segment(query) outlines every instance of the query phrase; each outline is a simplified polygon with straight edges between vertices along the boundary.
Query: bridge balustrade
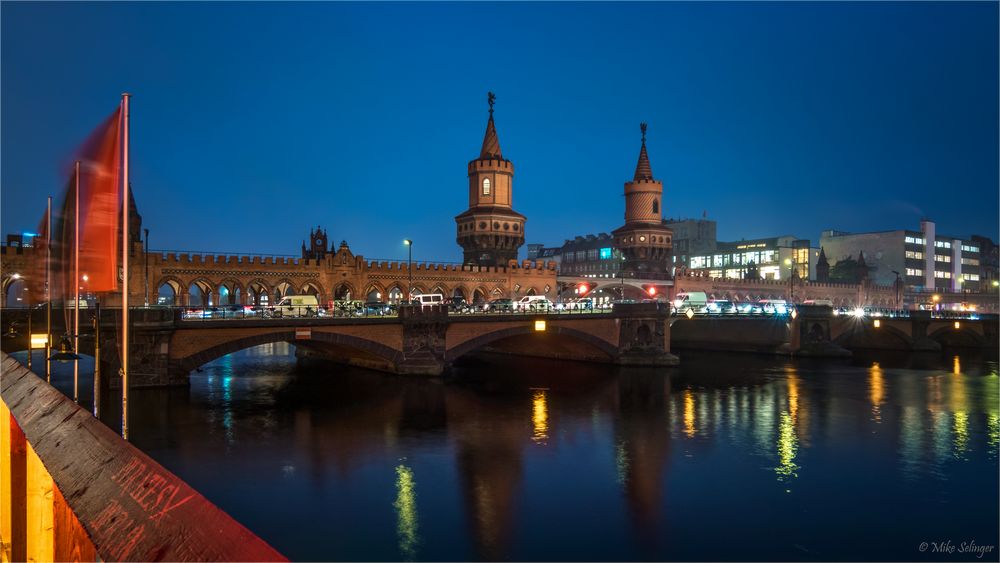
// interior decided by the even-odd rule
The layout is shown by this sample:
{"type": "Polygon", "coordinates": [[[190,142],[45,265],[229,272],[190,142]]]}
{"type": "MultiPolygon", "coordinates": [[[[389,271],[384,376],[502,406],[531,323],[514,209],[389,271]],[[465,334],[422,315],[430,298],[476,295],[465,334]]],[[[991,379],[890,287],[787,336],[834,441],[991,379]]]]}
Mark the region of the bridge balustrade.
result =
{"type": "Polygon", "coordinates": [[[282,555],[178,478],[6,354],[0,354],[3,376],[0,386],[0,557],[4,561],[108,561],[121,560],[156,561],[285,561],[282,555]]]}

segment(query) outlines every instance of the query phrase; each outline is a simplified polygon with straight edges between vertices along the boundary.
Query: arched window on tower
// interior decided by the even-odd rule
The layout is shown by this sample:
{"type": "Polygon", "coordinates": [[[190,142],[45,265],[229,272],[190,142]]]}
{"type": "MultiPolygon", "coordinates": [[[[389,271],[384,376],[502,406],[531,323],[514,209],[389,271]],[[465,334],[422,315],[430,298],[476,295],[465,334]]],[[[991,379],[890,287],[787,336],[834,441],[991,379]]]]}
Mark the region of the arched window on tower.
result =
{"type": "Polygon", "coordinates": [[[483,195],[490,195],[491,186],[490,179],[486,177],[483,181],[483,195]]]}
{"type": "Polygon", "coordinates": [[[652,213],[657,214],[655,213],[659,213],[659,207],[658,200],[654,199],[653,203],[652,204],[652,213]]]}

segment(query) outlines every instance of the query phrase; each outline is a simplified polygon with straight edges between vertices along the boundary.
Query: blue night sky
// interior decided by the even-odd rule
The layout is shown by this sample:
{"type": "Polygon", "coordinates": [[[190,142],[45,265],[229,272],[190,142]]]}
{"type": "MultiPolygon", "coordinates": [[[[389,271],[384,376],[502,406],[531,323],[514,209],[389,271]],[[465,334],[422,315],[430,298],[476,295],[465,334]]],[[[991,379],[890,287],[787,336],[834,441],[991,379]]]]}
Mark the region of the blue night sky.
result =
{"type": "Polygon", "coordinates": [[[154,3],[58,4],[4,2],[2,6],[2,228],[5,233],[35,230],[48,194],[58,195],[75,148],[115,107],[122,91],[132,91],[132,181],[153,248],[296,254],[310,227],[320,225],[369,258],[406,258],[402,238],[414,238],[414,259],[460,261],[453,217],[468,206],[466,162],[478,156],[487,117],[486,91],[497,93],[496,122],[504,155],[515,163],[514,208],[527,216],[527,241],[555,245],[578,234],[609,232],[623,222],[622,184],[632,176],[639,148],[639,121],[649,121],[648,147],[654,175],[665,184],[665,216],[715,218],[720,240],[792,234],[817,241],[823,228],[852,231],[918,228],[920,216],[929,215],[947,235],[998,234],[998,3],[910,3],[372,4],[154,3]]]}

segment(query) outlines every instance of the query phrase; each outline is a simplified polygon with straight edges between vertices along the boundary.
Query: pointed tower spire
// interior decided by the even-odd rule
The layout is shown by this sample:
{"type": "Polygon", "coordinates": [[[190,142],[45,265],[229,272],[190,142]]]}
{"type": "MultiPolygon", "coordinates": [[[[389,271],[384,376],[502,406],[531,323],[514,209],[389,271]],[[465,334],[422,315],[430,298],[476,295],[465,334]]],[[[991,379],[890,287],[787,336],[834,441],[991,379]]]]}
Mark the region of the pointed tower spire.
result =
{"type": "Polygon", "coordinates": [[[829,282],[829,272],[830,268],[828,260],[825,253],[825,249],[822,247],[815,267],[816,275],[816,281],[819,282],[825,283],[829,282]]]}
{"type": "Polygon", "coordinates": [[[643,122],[639,125],[642,133],[642,144],[633,180],[636,182],[642,180],[653,180],[650,162],[649,161],[645,143],[646,137],[647,123],[643,122]]]}
{"type": "Polygon", "coordinates": [[[480,155],[479,159],[492,159],[501,160],[503,159],[497,133],[495,127],[493,116],[495,100],[496,98],[494,93],[488,91],[489,117],[480,155]]]}

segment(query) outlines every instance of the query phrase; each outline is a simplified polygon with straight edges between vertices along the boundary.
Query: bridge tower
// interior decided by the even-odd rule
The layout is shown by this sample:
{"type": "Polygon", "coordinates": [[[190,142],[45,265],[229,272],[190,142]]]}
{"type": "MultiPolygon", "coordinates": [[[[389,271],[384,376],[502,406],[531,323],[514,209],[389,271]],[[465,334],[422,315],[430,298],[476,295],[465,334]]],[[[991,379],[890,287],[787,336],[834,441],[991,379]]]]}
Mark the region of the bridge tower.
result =
{"type": "Polygon", "coordinates": [[[464,250],[463,264],[486,266],[506,266],[510,260],[517,260],[518,249],[524,244],[524,225],[526,218],[512,209],[512,187],[514,170],[512,162],[503,158],[493,116],[495,97],[491,91],[488,95],[489,116],[480,156],[468,163],[469,193],[469,209],[455,217],[457,225],[457,242],[464,250]]]}
{"type": "Polygon", "coordinates": [[[672,230],[664,226],[662,221],[663,189],[662,183],[653,177],[646,147],[646,123],[641,123],[642,143],[633,181],[624,183],[625,205],[625,224],[612,232],[615,240],[615,247],[619,249],[624,259],[622,267],[625,276],[638,277],[663,278],[669,276],[670,270],[669,258],[672,247],[672,230]]]}

